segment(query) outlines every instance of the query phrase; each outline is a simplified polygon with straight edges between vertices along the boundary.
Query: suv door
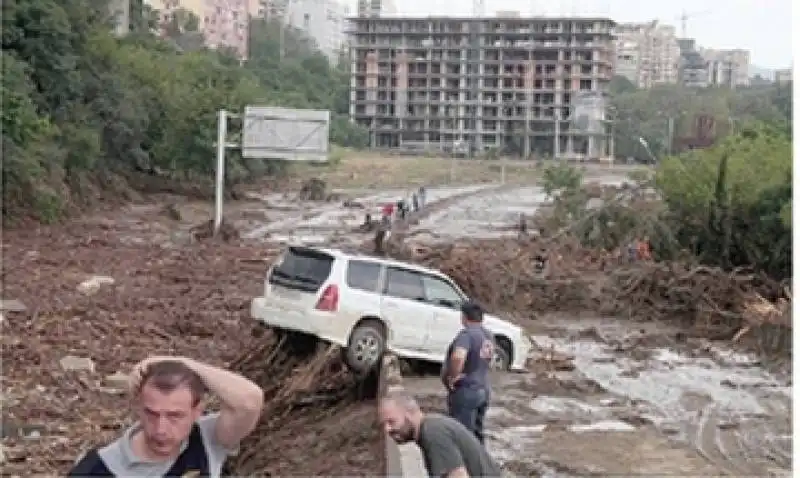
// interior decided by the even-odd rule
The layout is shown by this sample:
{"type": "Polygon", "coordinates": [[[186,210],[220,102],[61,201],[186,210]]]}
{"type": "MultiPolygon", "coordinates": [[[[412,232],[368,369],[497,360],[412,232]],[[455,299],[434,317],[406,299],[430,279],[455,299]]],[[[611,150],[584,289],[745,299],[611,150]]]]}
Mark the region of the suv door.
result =
{"type": "Polygon", "coordinates": [[[448,281],[438,277],[426,274],[422,276],[422,280],[427,302],[431,305],[433,312],[433,321],[430,328],[427,345],[429,353],[444,356],[448,347],[462,327],[460,306],[464,300],[464,295],[448,281]]]}
{"type": "Polygon", "coordinates": [[[401,349],[412,350],[421,352],[425,350],[429,326],[433,318],[432,309],[426,300],[421,273],[398,267],[387,267],[386,276],[381,303],[381,314],[388,322],[392,331],[392,346],[401,349]]]}

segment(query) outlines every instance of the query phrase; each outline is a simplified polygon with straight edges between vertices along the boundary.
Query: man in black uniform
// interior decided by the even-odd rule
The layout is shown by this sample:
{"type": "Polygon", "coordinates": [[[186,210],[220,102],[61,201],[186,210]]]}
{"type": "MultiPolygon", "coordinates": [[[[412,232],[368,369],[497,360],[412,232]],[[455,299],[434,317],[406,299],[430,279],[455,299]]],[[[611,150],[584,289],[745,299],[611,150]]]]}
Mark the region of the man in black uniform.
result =
{"type": "Polygon", "coordinates": [[[484,442],[484,420],[491,394],[489,379],[489,371],[494,353],[494,336],[482,326],[484,312],[481,306],[475,302],[467,301],[461,307],[463,328],[454,339],[449,347],[442,369],[442,380],[448,391],[448,414],[474,433],[480,442],[484,442]]]}

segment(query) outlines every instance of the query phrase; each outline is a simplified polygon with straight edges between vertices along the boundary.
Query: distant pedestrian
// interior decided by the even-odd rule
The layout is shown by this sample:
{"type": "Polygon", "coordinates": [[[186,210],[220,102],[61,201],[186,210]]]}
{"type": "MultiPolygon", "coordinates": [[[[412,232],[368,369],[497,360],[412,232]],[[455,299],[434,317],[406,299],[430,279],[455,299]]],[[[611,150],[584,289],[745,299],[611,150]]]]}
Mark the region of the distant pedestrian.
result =
{"type": "Polygon", "coordinates": [[[399,219],[404,220],[406,216],[406,211],[407,213],[405,202],[403,199],[399,199],[396,204],[397,215],[399,219]]]}
{"type": "Polygon", "coordinates": [[[484,312],[481,306],[474,302],[468,301],[461,306],[463,328],[456,336],[448,349],[442,369],[442,380],[448,391],[448,414],[460,422],[468,429],[472,431],[480,442],[484,443],[484,420],[489,404],[491,393],[489,379],[489,372],[495,351],[494,335],[482,326],[484,312]]]}
{"type": "Polygon", "coordinates": [[[416,192],[413,192],[411,196],[411,200],[414,213],[415,211],[416,213],[419,209],[419,200],[418,196],[416,192]]]}
{"type": "Polygon", "coordinates": [[[424,208],[426,204],[426,190],[425,186],[420,186],[418,190],[419,201],[420,209],[424,208]]]}
{"type": "Polygon", "coordinates": [[[394,214],[395,204],[393,203],[386,203],[382,208],[382,223],[391,225],[393,214],[394,214]]]}
{"type": "Polygon", "coordinates": [[[471,432],[455,419],[437,413],[423,413],[415,399],[407,394],[398,392],[391,392],[380,401],[379,414],[380,423],[385,432],[396,442],[400,444],[415,442],[422,454],[427,473],[431,478],[452,477],[464,478],[473,477],[499,478],[502,474],[500,467],[492,458],[486,449],[471,432]]]}
{"type": "Polygon", "coordinates": [[[648,261],[652,259],[651,252],[649,237],[645,236],[644,238],[638,241],[636,246],[637,250],[637,256],[639,260],[648,261]]]}

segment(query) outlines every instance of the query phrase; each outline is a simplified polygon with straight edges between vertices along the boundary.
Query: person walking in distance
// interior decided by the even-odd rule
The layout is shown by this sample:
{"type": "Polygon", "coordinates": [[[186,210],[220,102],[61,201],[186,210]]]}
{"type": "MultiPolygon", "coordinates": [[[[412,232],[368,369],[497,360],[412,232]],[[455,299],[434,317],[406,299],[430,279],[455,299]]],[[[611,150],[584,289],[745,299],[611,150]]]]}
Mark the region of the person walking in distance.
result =
{"type": "Polygon", "coordinates": [[[386,433],[399,444],[415,442],[421,452],[428,475],[432,478],[500,477],[502,473],[500,468],[474,434],[454,418],[434,413],[423,413],[414,398],[402,392],[393,391],[381,400],[379,410],[380,423],[386,433]]]}
{"type": "Polygon", "coordinates": [[[150,357],[136,365],[130,377],[134,408],[138,421],[124,432],[122,436],[107,446],[90,450],[79,458],[68,475],[77,477],[96,476],[154,477],[167,476],[220,477],[225,459],[237,450],[241,440],[251,433],[259,420],[263,404],[263,392],[259,386],[240,375],[187,358],[179,357],[150,357]],[[204,400],[207,390],[215,394],[221,402],[221,412],[204,415],[204,400]]]}
{"type": "Polygon", "coordinates": [[[418,194],[419,204],[420,209],[424,208],[426,204],[426,190],[425,186],[420,186],[418,190],[418,194]]]}
{"type": "Polygon", "coordinates": [[[482,326],[484,312],[480,305],[474,302],[468,301],[461,306],[463,328],[454,339],[448,349],[442,369],[442,380],[448,391],[447,403],[449,415],[460,422],[468,429],[473,432],[480,443],[484,443],[484,420],[490,398],[489,370],[494,353],[494,336],[482,326]]]}

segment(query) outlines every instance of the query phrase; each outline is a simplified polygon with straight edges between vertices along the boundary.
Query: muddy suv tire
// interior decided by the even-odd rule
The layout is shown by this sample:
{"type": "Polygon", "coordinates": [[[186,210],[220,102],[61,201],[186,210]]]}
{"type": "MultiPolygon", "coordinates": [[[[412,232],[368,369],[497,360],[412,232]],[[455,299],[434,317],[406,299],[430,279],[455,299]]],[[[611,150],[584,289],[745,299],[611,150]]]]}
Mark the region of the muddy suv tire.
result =
{"type": "Polygon", "coordinates": [[[384,353],[386,342],[383,330],[380,324],[373,322],[366,322],[356,327],[351,334],[348,346],[345,352],[345,359],[348,366],[351,370],[358,374],[366,374],[377,367],[384,353]]]}
{"type": "Polygon", "coordinates": [[[500,341],[494,349],[494,355],[492,359],[491,365],[491,369],[495,371],[506,371],[510,369],[511,363],[511,354],[506,343],[500,341]]]}

